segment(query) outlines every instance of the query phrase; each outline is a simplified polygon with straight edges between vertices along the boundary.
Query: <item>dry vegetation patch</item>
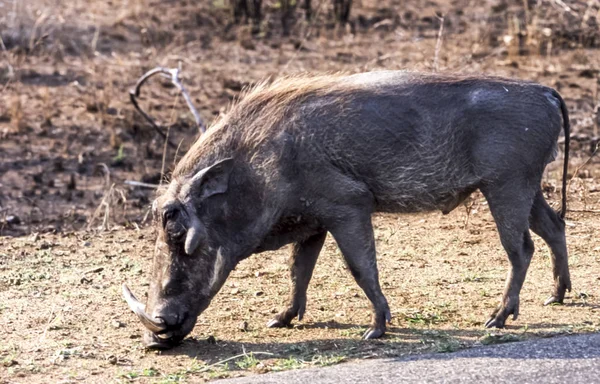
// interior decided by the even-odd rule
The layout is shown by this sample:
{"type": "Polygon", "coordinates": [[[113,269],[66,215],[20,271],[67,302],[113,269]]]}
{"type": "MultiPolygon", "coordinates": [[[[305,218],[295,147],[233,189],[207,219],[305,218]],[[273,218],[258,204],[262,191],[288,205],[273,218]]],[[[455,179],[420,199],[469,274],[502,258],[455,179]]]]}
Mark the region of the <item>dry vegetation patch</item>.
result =
{"type": "Polygon", "coordinates": [[[541,306],[551,289],[551,266],[549,250],[538,237],[534,239],[537,249],[521,297],[521,315],[517,321],[510,321],[505,330],[484,330],[483,323],[500,298],[508,265],[486,205],[477,199],[466,226],[466,212],[460,209],[447,216],[439,214],[401,216],[379,215],[375,220],[381,282],[392,309],[393,320],[385,339],[364,342],[360,337],[369,321],[370,311],[368,300],[353,280],[332,240],[328,240],[317,266],[308,294],[309,302],[305,319],[288,329],[267,329],[264,324],[278,311],[284,307],[289,288],[285,250],[256,255],[240,264],[209,308],[199,319],[195,329],[180,347],[164,352],[145,352],[140,341],[142,327],[121,298],[120,285],[126,281],[137,292],[148,291],[147,278],[151,263],[153,233],[151,229],[110,231],[95,235],[80,233],[1,239],[0,294],[4,343],[0,352],[5,381],[40,382],[83,379],[94,382],[142,380],[156,382],[193,381],[331,364],[356,359],[397,356],[428,352],[450,352],[473,346],[600,330],[600,247],[597,215],[588,213],[570,214],[568,232],[573,289],[562,306],[541,306]]]}

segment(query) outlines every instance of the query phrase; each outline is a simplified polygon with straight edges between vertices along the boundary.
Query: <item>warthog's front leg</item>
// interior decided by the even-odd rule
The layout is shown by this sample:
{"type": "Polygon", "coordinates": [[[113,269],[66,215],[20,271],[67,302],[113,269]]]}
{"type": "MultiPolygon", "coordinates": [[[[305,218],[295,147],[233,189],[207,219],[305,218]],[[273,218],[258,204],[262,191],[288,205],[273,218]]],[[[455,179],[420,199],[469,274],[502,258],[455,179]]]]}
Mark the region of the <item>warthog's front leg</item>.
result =
{"type": "Polygon", "coordinates": [[[277,315],[271,321],[267,323],[267,327],[285,327],[290,325],[292,320],[297,316],[298,320],[302,320],[306,305],[306,293],[319,254],[326,238],[327,232],[325,231],[295,244],[294,243],[290,258],[290,275],[292,283],[292,288],[289,307],[277,315]]]}
{"type": "Polygon", "coordinates": [[[363,290],[373,306],[373,316],[371,325],[362,338],[369,339],[382,337],[386,330],[386,322],[391,322],[391,313],[386,299],[381,290],[378,277],[375,244],[370,212],[355,212],[345,219],[338,222],[330,231],[335,239],[352,274],[358,284],[363,290]]]}

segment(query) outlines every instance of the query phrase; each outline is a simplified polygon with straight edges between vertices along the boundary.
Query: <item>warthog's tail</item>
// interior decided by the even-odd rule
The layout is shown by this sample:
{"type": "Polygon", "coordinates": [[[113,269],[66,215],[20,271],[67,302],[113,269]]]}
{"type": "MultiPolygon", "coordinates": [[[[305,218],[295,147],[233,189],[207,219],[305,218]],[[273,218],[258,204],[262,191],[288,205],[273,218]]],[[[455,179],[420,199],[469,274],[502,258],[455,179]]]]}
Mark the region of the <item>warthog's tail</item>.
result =
{"type": "Polygon", "coordinates": [[[567,186],[569,153],[570,135],[570,126],[567,106],[561,96],[557,91],[553,90],[553,95],[560,103],[560,107],[562,115],[565,141],[564,142],[564,160],[563,169],[562,192],[562,204],[559,214],[562,219],[565,217],[567,209],[567,186]]]}

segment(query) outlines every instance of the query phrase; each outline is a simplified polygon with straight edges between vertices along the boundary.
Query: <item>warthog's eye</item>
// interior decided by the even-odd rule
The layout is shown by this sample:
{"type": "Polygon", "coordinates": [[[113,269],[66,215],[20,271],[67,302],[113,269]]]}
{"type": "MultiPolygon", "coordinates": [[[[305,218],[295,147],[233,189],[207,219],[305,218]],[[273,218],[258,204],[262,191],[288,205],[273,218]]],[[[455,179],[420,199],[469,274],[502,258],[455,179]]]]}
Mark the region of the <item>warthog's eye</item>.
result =
{"type": "Polygon", "coordinates": [[[173,208],[168,208],[170,209],[166,209],[163,214],[163,226],[166,226],[168,222],[175,220],[178,214],[178,212],[177,210],[173,208]]]}
{"type": "Polygon", "coordinates": [[[180,221],[180,211],[175,208],[167,208],[163,213],[163,226],[168,236],[172,240],[179,240],[185,235],[186,229],[180,221]]]}
{"type": "Polygon", "coordinates": [[[169,221],[166,227],[166,231],[170,240],[180,240],[185,235],[186,231],[185,227],[180,223],[176,221],[169,221]]]}

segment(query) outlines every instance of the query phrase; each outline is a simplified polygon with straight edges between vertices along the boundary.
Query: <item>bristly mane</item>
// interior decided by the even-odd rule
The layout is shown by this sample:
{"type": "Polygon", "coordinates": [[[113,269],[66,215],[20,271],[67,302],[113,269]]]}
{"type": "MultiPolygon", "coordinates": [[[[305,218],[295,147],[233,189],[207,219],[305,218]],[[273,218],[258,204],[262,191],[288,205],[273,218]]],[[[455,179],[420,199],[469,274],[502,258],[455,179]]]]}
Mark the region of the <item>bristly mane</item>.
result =
{"type": "Polygon", "coordinates": [[[180,161],[173,172],[173,178],[185,176],[196,169],[199,161],[203,156],[218,157],[234,147],[238,148],[243,147],[249,150],[260,147],[271,135],[272,130],[277,128],[289,109],[297,105],[308,97],[338,94],[341,96],[354,87],[345,85],[339,79],[344,76],[343,72],[315,76],[306,74],[283,77],[271,82],[267,79],[252,87],[243,90],[237,102],[232,103],[227,112],[220,116],[194,144],[180,161]]]}

